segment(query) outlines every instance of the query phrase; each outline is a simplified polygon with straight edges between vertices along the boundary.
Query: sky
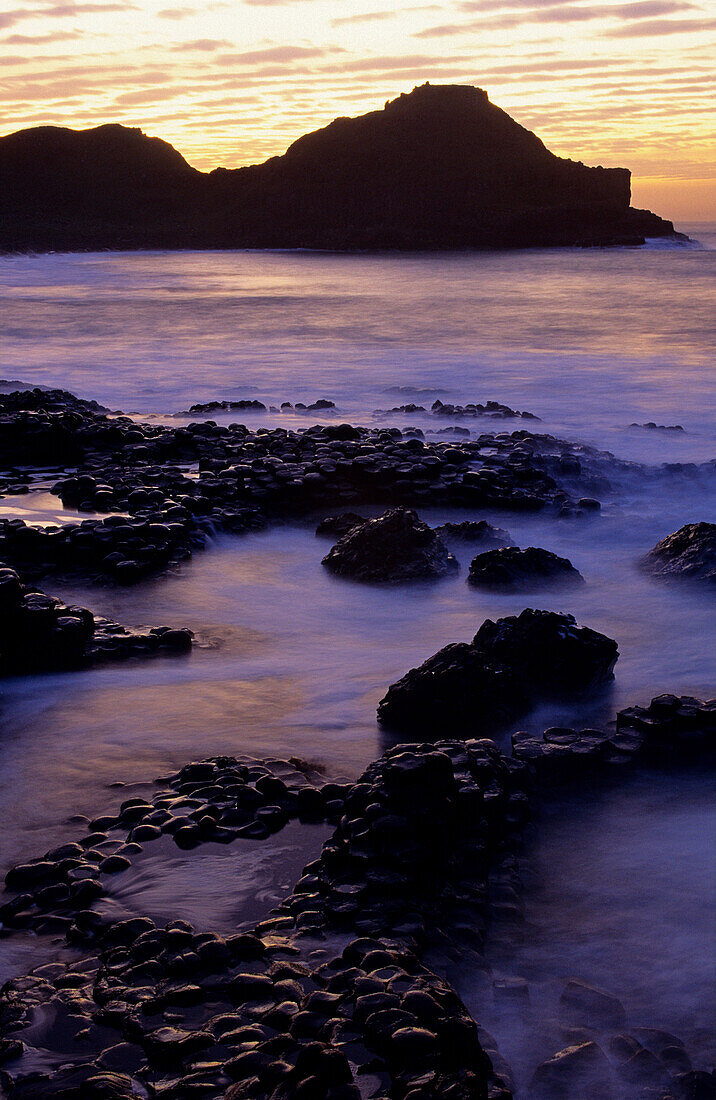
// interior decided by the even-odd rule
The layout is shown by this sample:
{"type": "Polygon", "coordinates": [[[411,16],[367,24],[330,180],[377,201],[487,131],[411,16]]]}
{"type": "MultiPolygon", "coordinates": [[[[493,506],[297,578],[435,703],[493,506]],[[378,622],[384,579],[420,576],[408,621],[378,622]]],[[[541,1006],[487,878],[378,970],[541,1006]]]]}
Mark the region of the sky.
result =
{"type": "Polygon", "coordinates": [[[374,0],[30,0],[4,0],[0,6],[0,135],[43,123],[83,128],[111,121],[133,126],[171,142],[196,168],[235,167],[282,153],[294,139],[339,117],[381,108],[386,100],[425,82],[475,84],[524,126],[535,131],[553,152],[592,164],[629,167],[633,174],[633,203],[684,223],[716,218],[716,0],[439,0],[384,6],[374,0]]]}

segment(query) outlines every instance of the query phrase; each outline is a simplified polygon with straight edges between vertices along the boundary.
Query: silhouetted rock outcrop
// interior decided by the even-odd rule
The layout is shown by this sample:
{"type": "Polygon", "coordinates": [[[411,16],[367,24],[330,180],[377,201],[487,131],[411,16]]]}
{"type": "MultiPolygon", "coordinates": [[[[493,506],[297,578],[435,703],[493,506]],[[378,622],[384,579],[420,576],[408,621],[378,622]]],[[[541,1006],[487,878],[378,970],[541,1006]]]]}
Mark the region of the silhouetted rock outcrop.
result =
{"type": "Polygon", "coordinates": [[[531,133],[490,102],[485,91],[469,86],[431,86],[426,84],[359,118],[341,118],[293,143],[285,154],[256,166],[201,174],[167,143],[116,124],[79,132],[57,127],[37,127],[0,138],[0,249],[189,247],[298,247],[344,249],[422,249],[639,244],[647,236],[673,236],[673,225],[650,213],[630,208],[630,172],[622,168],[593,168],[554,155],[531,133]]]}

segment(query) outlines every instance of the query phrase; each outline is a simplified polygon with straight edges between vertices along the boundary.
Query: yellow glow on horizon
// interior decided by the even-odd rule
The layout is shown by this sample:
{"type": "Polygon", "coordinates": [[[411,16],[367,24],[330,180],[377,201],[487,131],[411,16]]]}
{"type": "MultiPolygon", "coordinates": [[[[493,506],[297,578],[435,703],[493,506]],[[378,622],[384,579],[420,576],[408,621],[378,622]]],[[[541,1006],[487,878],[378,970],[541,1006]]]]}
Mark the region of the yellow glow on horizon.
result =
{"type": "Polygon", "coordinates": [[[382,8],[372,0],[195,0],[35,0],[31,9],[15,5],[0,12],[0,134],[43,123],[84,128],[111,121],[137,126],[172,143],[197,169],[253,163],[282,152],[295,138],[342,115],[354,115],[382,107],[384,102],[422,82],[476,84],[487,90],[491,100],[540,136],[553,152],[592,164],[621,165],[633,170],[633,203],[679,220],[716,220],[716,180],[713,42],[715,23],[699,0],[448,0],[382,8]]]}

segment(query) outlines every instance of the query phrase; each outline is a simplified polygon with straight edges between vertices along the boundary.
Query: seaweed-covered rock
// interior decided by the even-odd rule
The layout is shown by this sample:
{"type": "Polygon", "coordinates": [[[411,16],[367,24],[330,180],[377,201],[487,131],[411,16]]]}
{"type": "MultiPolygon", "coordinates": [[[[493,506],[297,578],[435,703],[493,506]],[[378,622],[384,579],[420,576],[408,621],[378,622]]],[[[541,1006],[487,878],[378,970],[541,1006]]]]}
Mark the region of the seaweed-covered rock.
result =
{"type": "Polygon", "coordinates": [[[457,562],[435,531],[419,519],[417,513],[411,509],[393,508],[376,519],[369,520],[350,530],[340,539],[323,560],[323,564],[333,573],[365,581],[392,582],[437,578],[457,569],[457,562]]]}
{"type": "Polygon", "coordinates": [[[392,685],[378,706],[378,718],[382,724],[408,733],[412,731],[442,730],[452,722],[469,731],[484,730],[517,717],[542,698],[563,696],[586,691],[609,680],[618,655],[617,642],[589,628],[578,626],[573,616],[549,611],[526,609],[520,615],[485,621],[471,643],[459,643],[446,646],[392,685]]]}
{"type": "Polygon", "coordinates": [[[509,591],[516,591],[527,588],[558,586],[578,586],[584,584],[584,578],[568,559],[560,557],[551,552],[538,547],[519,548],[515,547],[506,547],[486,551],[476,556],[471,563],[467,580],[472,586],[509,591]]]}
{"type": "Polygon", "coordinates": [[[466,520],[461,522],[448,522],[435,528],[436,532],[448,542],[453,540],[482,546],[484,550],[513,546],[513,541],[508,531],[493,525],[485,520],[466,520]]]}
{"type": "Polygon", "coordinates": [[[642,568],[656,577],[667,579],[692,579],[716,584],[716,523],[700,522],[685,525],[677,531],[661,540],[642,558],[642,568]]]}

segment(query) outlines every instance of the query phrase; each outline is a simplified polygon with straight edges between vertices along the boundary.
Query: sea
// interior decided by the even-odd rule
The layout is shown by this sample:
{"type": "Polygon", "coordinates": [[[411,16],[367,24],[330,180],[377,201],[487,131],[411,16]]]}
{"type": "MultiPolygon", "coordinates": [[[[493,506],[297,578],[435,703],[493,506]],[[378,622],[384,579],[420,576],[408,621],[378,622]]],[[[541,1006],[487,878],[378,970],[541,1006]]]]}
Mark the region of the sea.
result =
{"type": "MultiPolygon", "coordinates": [[[[716,696],[716,619],[712,595],[696,588],[660,584],[640,573],[637,561],[655,542],[684,524],[716,517],[716,384],[716,225],[685,226],[689,242],[650,241],[642,248],[422,254],[341,254],[306,252],[155,252],[0,256],[0,383],[60,387],[143,419],[182,424],[201,417],[186,411],[197,401],[261,400],[266,411],[209,415],[217,421],[300,430],[312,423],[388,424],[436,433],[458,424],[476,434],[525,428],[592,445],[638,465],[588,521],[481,511],[523,546],[538,545],[568,557],[588,580],[583,590],[503,596],[466,587],[470,549],[456,550],[462,572],[438,584],[396,589],[358,585],[328,575],[320,564],[327,547],[308,522],[290,522],[242,537],[222,537],[167,576],[123,590],[65,581],[51,591],[123,623],[189,626],[201,642],[189,658],[6,681],[0,705],[0,869],[73,837],[72,814],[103,814],[186,760],[224,753],[261,758],[299,756],[333,777],[353,778],[392,742],[375,724],[376,705],[390,683],[448,642],[470,639],[485,618],[513,614],[528,605],[560,610],[617,639],[620,651],[613,688],[597,702],[546,706],[520,727],[604,723],[619,709],[667,691],[706,698],[716,696]],[[438,421],[428,410],[436,399],[452,404],[493,400],[539,415],[541,421],[438,421]],[[294,407],[327,398],[335,407],[308,415],[294,407]],[[405,414],[388,411],[410,403],[426,409],[405,414]]],[[[525,855],[526,944],[498,965],[533,983],[536,1002],[573,975],[618,993],[632,1019],[673,1030],[691,1045],[695,1064],[709,1066],[715,1054],[703,1035],[716,1009],[712,941],[716,878],[716,806],[703,776],[680,773],[651,775],[597,796],[592,792],[546,814],[525,855]]],[[[209,853],[191,867],[184,857],[148,859],[115,899],[125,910],[231,928],[254,916],[258,896],[270,908],[326,837],[315,829],[287,834],[264,859],[209,853]]],[[[491,1007],[485,1014],[513,1061],[519,1091],[555,1039],[491,1007]]],[[[75,520],[46,488],[0,501],[0,513],[51,524],[75,520]]],[[[0,939],[0,980],[52,956],[49,945],[0,939]]],[[[457,987],[478,1016],[484,1006],[467,967],[457,987]]],[[[468,518],[465,512],[423,511],[429,523],[468,518]]]]}

